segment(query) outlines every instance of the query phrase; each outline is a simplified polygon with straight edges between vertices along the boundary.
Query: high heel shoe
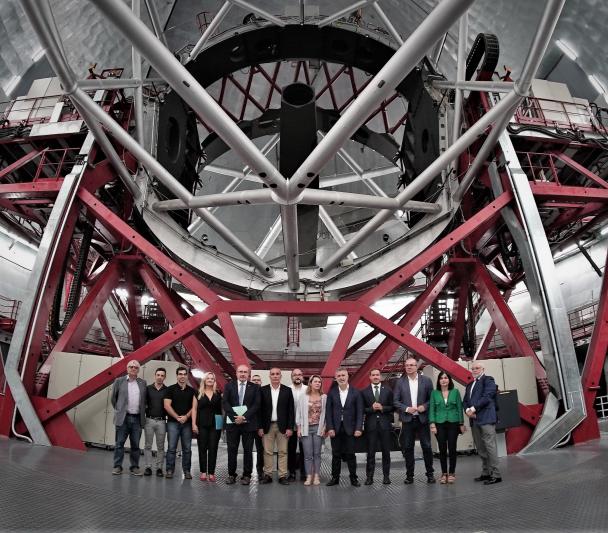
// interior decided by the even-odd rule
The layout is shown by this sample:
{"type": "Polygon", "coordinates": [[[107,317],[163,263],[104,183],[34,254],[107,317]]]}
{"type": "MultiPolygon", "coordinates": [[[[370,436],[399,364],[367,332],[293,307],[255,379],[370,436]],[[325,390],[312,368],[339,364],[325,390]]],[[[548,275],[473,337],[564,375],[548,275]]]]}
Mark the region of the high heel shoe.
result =
{"type": "Polygon", "coordinates": [[[313,478],[313,485],[319,485],[321,484],[320,477],[318,474],[315,474],[313,478]]]}
{"type": "Polygon", "coordinates": [[[447,480],[448,484],[453,484],[456,480],[455,475],[453,474],[449,474],[447,480]]]}
{"type": "Polygon", "coordinates": [[[448,482],[448,474],[442,474],[439,483],[442,484],[447,484],[448,482]]]}
{"type": "Polygon", "coordinates": [[[306,486],[310,486],[312,482],[312,477],[311,475],[307,475],[304,484],[306,486]]]}
{"type": "Polygon", "coordinates": [[[202,481],[206,481],[207,479],[207,474],[205,473],[201,473],[199,477],[200,480],[202,481]]]}

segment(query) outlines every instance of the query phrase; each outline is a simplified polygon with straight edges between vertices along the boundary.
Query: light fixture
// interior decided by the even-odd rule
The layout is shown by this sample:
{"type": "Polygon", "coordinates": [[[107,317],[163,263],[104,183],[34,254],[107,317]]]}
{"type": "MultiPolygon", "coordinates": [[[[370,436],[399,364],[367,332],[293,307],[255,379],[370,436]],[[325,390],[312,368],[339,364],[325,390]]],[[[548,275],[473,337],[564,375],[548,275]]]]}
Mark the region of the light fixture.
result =
{"type": "Polygon", "coordinates": [[[608,234],[608,226],[606,226],[601,229],[600,234],[604,236],[604,235],[608,234]]]}
{"type": "Polygon", "coordinates": [[[602,82],[594,75],[589,75],[588,78],[593,87],[601,94],[607,93],[606,92],[606,88],[602,82]]]}
{"type": "Polygon", "coordinates": [[[559,38],[556,42],[557,47],[570,59],[574,62],[576,60],[578,56],[577,54],[567,43],[560,39],[559,38]]]}
{"type": "Polygon", "coordinates": [[[194,368],[195,369],[191,369],[191,373],[193,376],[194,377],[198,379],[202,379],[206,374],[206,372],[200,369],[194,368]]]}
{"type": "Polygon", "coordinates": [[[118,287],[115,291],[114,291],[117,296],[124,299],[128,298],[128,292],[126,289],[118,287]]]}

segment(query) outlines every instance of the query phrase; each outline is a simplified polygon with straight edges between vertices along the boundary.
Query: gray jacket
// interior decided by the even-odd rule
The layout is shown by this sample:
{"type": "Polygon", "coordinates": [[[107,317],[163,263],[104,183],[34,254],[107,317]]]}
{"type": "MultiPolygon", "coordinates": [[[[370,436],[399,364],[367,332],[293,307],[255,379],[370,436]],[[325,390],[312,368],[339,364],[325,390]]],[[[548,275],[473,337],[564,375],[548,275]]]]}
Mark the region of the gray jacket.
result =
{"type": "MultiPolygon", "coordinates": [[[[114,424],[117,426],[121,426],[124,422],[127,413],[128,403],[128,376],[123,376],[116,379],[114,382],[111,395],[111,403],[115,410],[114,419],[114,424]]],[[[139,407],[140,421],[142,428],[145,424],[146,398],[146,381],[140,378],[137,378],[137,383],[139,387],[140,397],[140,403],[139,407]]]]}

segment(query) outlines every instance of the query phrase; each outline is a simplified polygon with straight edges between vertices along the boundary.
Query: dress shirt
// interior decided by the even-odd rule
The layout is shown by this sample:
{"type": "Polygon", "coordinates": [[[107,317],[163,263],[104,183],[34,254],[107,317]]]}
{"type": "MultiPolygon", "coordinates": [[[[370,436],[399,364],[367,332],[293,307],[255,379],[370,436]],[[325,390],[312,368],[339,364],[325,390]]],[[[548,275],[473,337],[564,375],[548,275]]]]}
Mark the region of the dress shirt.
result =
{"type": "Polygon", "coordinates": [[[343,390],[339,387],[338,386],[339,391],[340,399],[342,407],[344,407],[348,393],[349,389],[349,388],[348,384],[347,387],[343,390]]]}
{"type": "Polygon", "coordinates": [[[238,389],[239,405],[243,405],[244,401],[244,397],[246,390],[246,386],[247,382],[242,380],[239,384],[238,389]]]}
{"type": "Polygon", "coordinates": [[[140,393],[139,386],[136,379],[127,379],[128,389],[128,397],[127,412],[130,414],[139,414],[140,410],[140,393]]]}
{"type": "MultiPolygon", "coordinates": [[[[411,379],[408,375],[408,381],[410,389],[411,407],[417,407],[418,387],[418,375],[417,373],[415,379],[411,379]]],[[[412,415],[414,416],[418,416],[418,411],[412,415]]]]}
{"type": "Polygon", "coordinates": [[[291,385],[293,386],[291,387],[294,400],[294,405],[298,405],[298,401],[302,394],[304,394],[306,390],[305,386],[301,385],[298,387],[294,386],[296,385],[291,385]]]}
{"type": "Polygon", "coordinates": [[[278,401],[280,390],[280,385],[275,389],[271,384],[270,388],[272,401],[272,407],[271,422],[275,422],[278,420],[277,409],[278,401]]]}
{"type": "MultiPolygon", "coordinates": [[[[478,381],[483,377],[484,373],[481,373],[473,382],[469,391],[469,398],[471,398],[474,387],[478,384],[478,381]]],[[[469,411],[473,413],[477,412],[476,411],[475,407],[471,406],[467,411],[469,411]]]]}

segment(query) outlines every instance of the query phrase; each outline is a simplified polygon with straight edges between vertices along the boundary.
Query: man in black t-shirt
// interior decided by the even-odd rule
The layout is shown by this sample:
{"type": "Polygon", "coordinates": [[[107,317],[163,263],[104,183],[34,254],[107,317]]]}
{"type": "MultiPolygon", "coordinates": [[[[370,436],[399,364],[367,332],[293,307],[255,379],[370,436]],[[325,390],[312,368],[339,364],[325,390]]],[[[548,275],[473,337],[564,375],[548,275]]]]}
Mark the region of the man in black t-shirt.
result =
{"type": "Polygon", "coordinates": [[[166,479],[174,476],[176,452],[178,440],[181,438],[182,458],[182,467],[185,479],[192,479],[191,470],[191,454],[192,426],[190,421],[193,402],[196,392],[193,388],[187,385],[188,369],[180,365],[177,369],[177,384],[168,387],[164,401],[164,407],[168,417],[167,427],[168,441],[168,449],[166,457],[166,479]]]}

